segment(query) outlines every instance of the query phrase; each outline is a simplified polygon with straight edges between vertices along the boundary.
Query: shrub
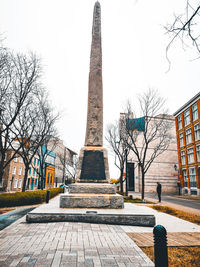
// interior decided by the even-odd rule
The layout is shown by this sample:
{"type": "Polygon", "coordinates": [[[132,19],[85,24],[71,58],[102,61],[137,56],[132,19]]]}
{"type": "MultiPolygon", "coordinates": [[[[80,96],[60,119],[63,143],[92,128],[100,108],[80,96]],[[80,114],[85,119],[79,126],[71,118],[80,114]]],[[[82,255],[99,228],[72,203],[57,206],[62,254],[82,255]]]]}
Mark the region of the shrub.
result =
{"type": "MultiPolygon", "coordinates": [[[[0,208],[6,207],[10,207],[28,205],[39,204],[44,202],[46,198],[46,191],[48,190],[39,190],[37,191],[28,191],[24,192],[8,193],[4,193],[0,194],[0,208]]],[[[50,190],[49,188],[50,194],[50,198],[52,198],[58,194],[62,192],[62,188],[51,188],[50,190]]]]}
{"type": "Polygon", "coordinates": [[[119,183],[119,179],[112,178],[111,180],[110,178],[110,180],[112,184],[116,184],[119,183]]]}

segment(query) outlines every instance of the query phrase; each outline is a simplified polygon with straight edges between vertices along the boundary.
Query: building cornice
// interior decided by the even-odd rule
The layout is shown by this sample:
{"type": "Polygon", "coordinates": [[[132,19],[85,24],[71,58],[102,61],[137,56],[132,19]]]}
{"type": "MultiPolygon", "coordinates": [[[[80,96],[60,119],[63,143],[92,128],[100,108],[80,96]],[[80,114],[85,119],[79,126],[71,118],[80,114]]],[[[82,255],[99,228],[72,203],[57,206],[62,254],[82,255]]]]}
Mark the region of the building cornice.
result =
{"type": "Polygon", "coordinates": [[[184,111],[190,106],[195,103],[199,98],[200,100],[200,92],[198,93],[192,98],[187,102],[172,115],[177,116],[184,111]]]}

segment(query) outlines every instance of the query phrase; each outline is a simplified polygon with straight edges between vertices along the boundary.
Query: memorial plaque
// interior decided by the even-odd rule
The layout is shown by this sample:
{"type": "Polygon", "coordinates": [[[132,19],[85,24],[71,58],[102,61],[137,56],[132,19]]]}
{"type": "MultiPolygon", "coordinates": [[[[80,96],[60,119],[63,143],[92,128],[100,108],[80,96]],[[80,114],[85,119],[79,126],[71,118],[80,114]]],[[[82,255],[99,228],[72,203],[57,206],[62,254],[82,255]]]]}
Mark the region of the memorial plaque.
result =
{"type": "Polygon", "coordinates": [[[84,151],[84,155],[82,164],[81,175],[80,179],[93,180],[104,180],[106,179],[104,162],[103,153],[104,152],[96,151],[84,151]]]}

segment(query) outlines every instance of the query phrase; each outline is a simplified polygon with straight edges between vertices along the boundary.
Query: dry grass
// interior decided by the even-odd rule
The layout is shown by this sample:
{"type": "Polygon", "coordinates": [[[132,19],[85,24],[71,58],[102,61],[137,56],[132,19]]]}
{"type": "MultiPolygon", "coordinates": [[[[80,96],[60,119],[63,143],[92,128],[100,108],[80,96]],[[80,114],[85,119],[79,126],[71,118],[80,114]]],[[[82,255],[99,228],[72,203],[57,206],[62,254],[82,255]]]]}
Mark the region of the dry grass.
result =
{"type": "MultiPolygon", "coordinates": [[[[190,222],[195,223],[199,225],[200,225],[200,216],[185,212],[181,211],[171,208],[170,208],[166,206],[162,206],[155,205],[151,206],[148,206],[158,211],[166,213],[177,217],[190,222]]],[[[199,265],[200,267],[200,264],[199,265]]]]}
{"type": "Polygon", "coordinates": [[[0,209],[0,215],[8,212],[14,210],[12,209],[0,209]]]}
{"type": "MultiPolygon", "coordinates": [[[[199,267],[200,265],[200,247],[168,247],[168,256],[169,266],[172,267],[185,267],[183,266],[192,267],[199,267]]],[[[153,261],[154,261],[154,248],[152,247],[148,247],[142,248],[141,246],[141,248],[146,255],[153,261]]]]}

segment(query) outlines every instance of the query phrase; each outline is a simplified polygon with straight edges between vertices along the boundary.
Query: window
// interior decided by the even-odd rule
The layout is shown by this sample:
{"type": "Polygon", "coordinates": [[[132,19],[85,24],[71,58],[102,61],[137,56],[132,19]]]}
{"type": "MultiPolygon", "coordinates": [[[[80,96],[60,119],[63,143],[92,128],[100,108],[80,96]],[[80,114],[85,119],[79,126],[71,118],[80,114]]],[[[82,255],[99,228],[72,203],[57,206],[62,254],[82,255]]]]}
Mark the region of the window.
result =
{"type": "Polygon", "coordinates": [[[184,145],[183,133],[180,133],[179,136],[180,147],[183,147],[184,145]]]}
{"type": "Polygon", "coordinates": [[[190,123],[190,112],[188,108],[184,113],[184,120],[185,126],[189,125],[190,123]]]}
{"type": "Polygon", "coordinates": [[[185,165],[185,151],[183,149],[181,152],[181,164],[184,165],[185,165]]]}
{"type": "Polygon", "coordinates": [[[34,165],[36,165],[36,158],[34,158],[34,165]]]}
{"type": "Polygon", "coordinates": [[[188,164],[193,163],[194,163],[194,157],[193,148],[188,148],[187,151],[188,164]]]}
{"type": "Polygon", "coordinates": [[[195,124],[197,125],[194,125],[194,129],[195,141],[196,141],[200,140],[200,133],[199,124],[195,124]]]}
{"type": "Polygon", "coordinates": [[[192,135],[191,128],[190,128],[186,130],[186,144],[188,144],[192,143],[192,135]]]}
{"type": "Polygon", "coordinates": [[[21,188],[22,183],[22,179],[19,179],[18,188],[21,188]]]}
{"type": "Polygon", "coordinates": [[[200,145],[197,145],[196,148],[197,162],[200,162],[200,145]]]}
{"type": "Polygon", "coordinates": [[[7,154],[5,154],[4,162],[5,160],[6,162],[7,156],[7,154]]]}
{"type": "Polygon", "coordinates": [[[188,187],[188,183],[186,170],[185,168],[183,171],[184,185],[184,187],[188,187]]]}
{"type": "Polygon", "coordinates": [[[31,175],[31,168],[29,168],[29,175],[31,175]]]}
{"type": "Polygon", "coordinates": [[[182,116],[180,114],[178,117],[178,128],[179,130],[182,129],[182,116]]]}
{"type": "Polygon", "coordinates": [[[190,183],[190,187],[196,187],[197,186],[196,183],[196,177],[195,168],[193,167],[191,168],[189,168],[190,183]]]}
{"type": "Polygon", "coordinates": [[[33,175],[35,175],[35,168],[33,171],[33,175]]]}
{"type": "Polygon", "coordinates": [[[15,175],[16,173],[16,167],[14,165],[12,174],[15,175]]]}
{"type": "Polygon", "coordinates": [[[14,162],[17,162],[18,161],[17,157],[14,157],[14,162]]]}
{"type": "Polygon", "coordinates": [[[20,163],[23,163],[23,159],[24,158],[20,157],[20,163]]]}
{"type": "Polygon", "coordinates": [[[197,107],[197,103],[195,103],[192,107],[192,113],[193,121],[197,120],[198,118],[198,112],[197,107]]]}
{"type": "Polygon", "coordinates": [[[14,186],[14,188],[17,188],[18,181],[19,180],[15,179],[14,186]]]}
{"type": "Polygon", "coordinates": [[[19,167],[18,174],[19,175],[23,174],[22,173],[22,167],[19,167]]]}
{"type": "Polygon", "coordinates": [[[38,167],[39,165],[39,160],[38,158],[37,165],[38,167]]]}

